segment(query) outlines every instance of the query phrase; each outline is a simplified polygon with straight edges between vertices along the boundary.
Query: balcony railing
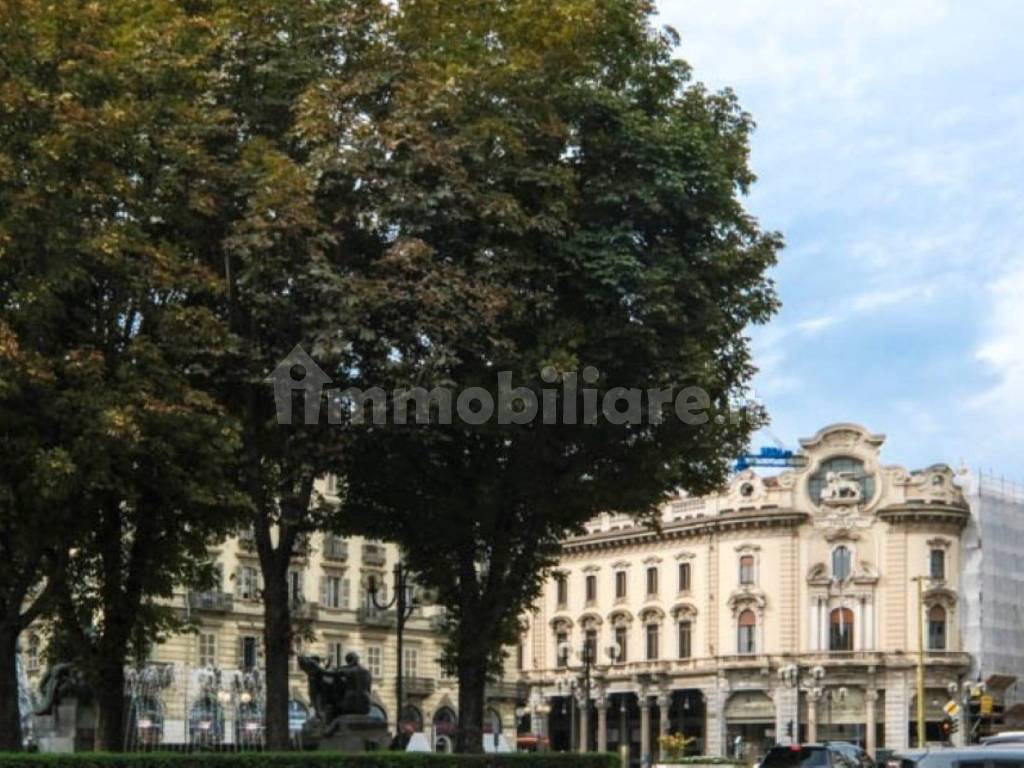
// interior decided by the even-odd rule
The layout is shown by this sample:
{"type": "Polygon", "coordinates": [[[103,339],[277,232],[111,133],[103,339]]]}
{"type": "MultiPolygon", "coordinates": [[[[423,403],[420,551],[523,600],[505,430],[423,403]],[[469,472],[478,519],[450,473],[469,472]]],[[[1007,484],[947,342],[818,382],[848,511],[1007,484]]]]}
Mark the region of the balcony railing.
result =
{"type": "Polygon", "coordinates": [[[256,544],[255,535],[251,528],[239,533],[238,540],[238,545],[241,550],[245,552],[253,552],[256,548],[256,544]]]}
{"type": "Polygon", "coordinates": [[[403,679],[403,690],[405,694],[412,696],[421,696],[425,697],[430,695],[434,692],[435,686],[435,680],[431,678],[414,676],[405,676],[403,679]]]}
{"type": "Polygon", "coordinates": [[[386,551],[384,545],[376,544],[364,543],[362,547],[362,560],[365,565],[376,566],[383,566],[386,561],[386,551]]]}
{"type": "Polygon", "coordinates": [[[226,613],[233,610],[233,594],[220,591],[203,591],[201,592],[190,592],[188,595],[188,602],[191,610],[215,613],[226,613]]]}
{"type": "Polygon", "coordinates": [[[526,683],[517,681],[505,680],[487,683],[486,688],[486,697],[490,699],[499,699],[506,700],[525,701],[528,697],[528,687],[526,683]]]}
{"type": "Polygon", "coordinates": [[[356,614],[358,622],[371,626],[390,627],[394,622],[394,614],[390,611],[385,611],[364,607],[358,609],[356,614]]]}
{"type": "Polygon", "coordinates": [[[328,536],[324,538],[323,549],[323,559],[331,561],[346,561],[348,557],[348,546],[346,541],[340,538],[332,536],[328,536]]]}

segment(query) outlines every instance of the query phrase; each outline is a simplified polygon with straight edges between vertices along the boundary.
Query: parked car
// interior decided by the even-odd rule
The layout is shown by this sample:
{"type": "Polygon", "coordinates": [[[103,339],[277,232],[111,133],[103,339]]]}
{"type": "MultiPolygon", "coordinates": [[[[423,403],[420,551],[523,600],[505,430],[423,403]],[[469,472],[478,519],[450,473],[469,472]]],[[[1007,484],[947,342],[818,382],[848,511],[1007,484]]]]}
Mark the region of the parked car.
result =
{"type": "Polygon", "coordinates": [[[875,768],[875,761],[866,751],[856,744],[849,742],[830,741],[826,743],[829,747],[838,751],[854,762],[860,768],[875,768]]]}
{"type": "Polygon", "coordinates": [[[925,749],[917,749],[913,750],[908,750],[894,753],[890,755],[886,762],[886,768],[914,768],[919,760],[929,752],[925,749]]]}
{"type": "Polygon", "coordinates": [[[769,749],[760,763],[760,768],[859,768],[858,763],[830,744],[796,744],[787,746],[776,746],[769,749]]]}
{"type": "Polygon", "coordinates": [[[1008,731],[981,738],[981,744],[985,746],[1010,745],[1024,745],[1024,731],[1008,731]]]}
{"type": "Polygon", "coordinates": [[[917,761],[916,768],[1024,768],[1024,746],[1003,745],[987,746],[982,745],[969,747],[930,750],[917,761]]]}

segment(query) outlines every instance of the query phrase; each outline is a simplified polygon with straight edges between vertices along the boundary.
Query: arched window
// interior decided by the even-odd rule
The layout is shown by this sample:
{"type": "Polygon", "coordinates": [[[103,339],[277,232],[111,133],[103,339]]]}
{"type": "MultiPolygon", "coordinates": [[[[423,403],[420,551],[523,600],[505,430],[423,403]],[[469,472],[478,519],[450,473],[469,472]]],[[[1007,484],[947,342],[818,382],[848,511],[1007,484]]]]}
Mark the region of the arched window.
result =
{"type": "Polygon", "coordinates": [[[650,622],[645,626],[646,648],[646,659],[651,661],[659,659],[659,646],[660,626],[654,622],[650,622]]]}
{"type": "Polygon", "coordinates": [[[423,731],[423,716],[421,711],[414,705],[407,704],[403,707],[400,728],[403,733],[409,734],[423,731]]]}
{"type": "Polygon", "coordinates": [[[129,720],[128,737],[137,745],[155,745],[160,743],[162,738],[164,721],[162,708],[158,700],[150,696],[142,696],[132,700],[129,709],[129,720]]]}
{"type": "Polygon", "coordinates": [[[945,650],[947,646],[946,637],[946,611],[941,605],[933,605],[928,612],[928,648],[931,650],[945,650]]]}
{"type": "Polygon", "coordinates": [[[832,557],[832,573],[833,579],[840,581],[844,581],[849,577],[851,570],[851,554],[849,549],[845,546],[838,546],[833,550],[832,557]]]}
{"type": "Polygon", "coordinates": [[[235,743],[244,746],[261,746],[263,742],[264,717],[262,708],[257,701],[240,702],[235,712],[235,743]]]}
{"type": "Polygon", "coordinates": [[[223,739],[223,713],[221,707],[213,698],[207,696],[200,699],[191,706],[189,717],[189,726],[190,742],[194,745],[211,745],[220,744],[223,739]]]}
{"type": "Polygon", "coordinates": [[[852,610],[848,608],[835,608],[830,615],[830,643],[829,647],[831,651],[853,651],[853,636],[854,618],[852,610]]]}
{"type": "Polygon", "coordinates": [[[692,655],[692,623],[690,619],[683,619],[678,622],[678,657],[681,659],[689,659],[692,655]]]}
{"type": "Polygon", "coordinates": [[[304,724],[309,717],[309,712],[308,707],[300,701],[293,699],[288,702],[289,731],[294,736],[300,733],[304,724]]]}
{"type": "Polygon", "coordinates": [[[738,617],[738,638],[737,649],[739,654],[752,654],[756,652],[756,618],[754,612],[748,609],[741,612],[738,617]]]}

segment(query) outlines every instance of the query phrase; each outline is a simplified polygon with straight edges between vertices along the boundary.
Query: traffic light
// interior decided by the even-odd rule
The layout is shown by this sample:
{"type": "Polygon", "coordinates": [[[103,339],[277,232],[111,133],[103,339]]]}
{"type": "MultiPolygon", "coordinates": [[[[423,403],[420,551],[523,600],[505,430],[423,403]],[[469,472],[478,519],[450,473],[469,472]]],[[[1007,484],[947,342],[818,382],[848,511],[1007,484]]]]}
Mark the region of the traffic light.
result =
{"type": "Polygon", "coordinates": [[[953,734],[957,733],[959,729],[959,719],[947,715],[944,719],[941,726],[943,735],[946,739],[953,734]]]}

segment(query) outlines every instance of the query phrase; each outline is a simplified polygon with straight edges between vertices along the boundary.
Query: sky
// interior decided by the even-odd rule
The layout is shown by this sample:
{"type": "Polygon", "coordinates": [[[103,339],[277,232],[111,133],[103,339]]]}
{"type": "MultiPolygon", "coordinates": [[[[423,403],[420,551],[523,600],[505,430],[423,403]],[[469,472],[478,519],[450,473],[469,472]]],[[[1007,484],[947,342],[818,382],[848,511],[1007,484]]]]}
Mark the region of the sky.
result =
{"type": "Polygon", "coordinates": [[[758,373],[754,390],[771,414],[770,433],[757,434],[753,446],[781,444],[791,448],[826,424],[850,420],[887,436],[882,460],[914,469],[941,462],[978,468],[1024,483],[1024,46],[1024,4],[1014,0],[659,0],[660,23],[673,26],[682,38],[678,54],[692,65],[694,77],[714,90],[731,87],[757,124],[750,161],[759,178],[746,203],[765,229],[780,230],[787,244],[773,275],[784,307],[769,325],[751,330],[758,373]]]}

